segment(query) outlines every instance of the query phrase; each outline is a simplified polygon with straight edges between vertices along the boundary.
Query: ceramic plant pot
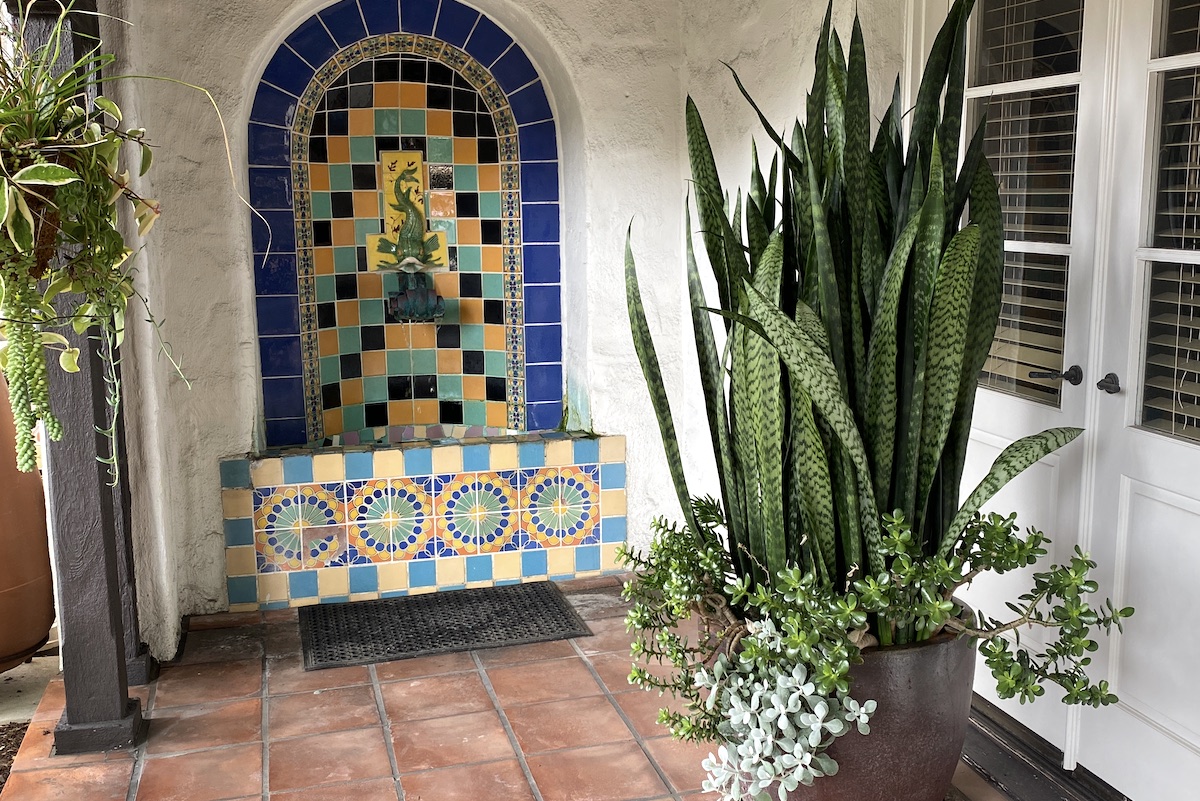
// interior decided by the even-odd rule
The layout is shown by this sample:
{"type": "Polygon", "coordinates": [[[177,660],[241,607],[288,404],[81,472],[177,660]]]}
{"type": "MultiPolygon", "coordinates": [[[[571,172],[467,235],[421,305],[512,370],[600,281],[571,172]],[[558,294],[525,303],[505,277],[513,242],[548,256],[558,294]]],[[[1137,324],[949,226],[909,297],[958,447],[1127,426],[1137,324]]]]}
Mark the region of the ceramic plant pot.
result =
{"type": "Polygon", "coordinates": [[[37,473],[22,473],[16,469],[14,430],[5,382],[0,378],[0,511],[0,646],[0,673],[27,660],[46,640],[54,619],[53,589],[48,548],[46,515],[42,483],[37,473]]]}

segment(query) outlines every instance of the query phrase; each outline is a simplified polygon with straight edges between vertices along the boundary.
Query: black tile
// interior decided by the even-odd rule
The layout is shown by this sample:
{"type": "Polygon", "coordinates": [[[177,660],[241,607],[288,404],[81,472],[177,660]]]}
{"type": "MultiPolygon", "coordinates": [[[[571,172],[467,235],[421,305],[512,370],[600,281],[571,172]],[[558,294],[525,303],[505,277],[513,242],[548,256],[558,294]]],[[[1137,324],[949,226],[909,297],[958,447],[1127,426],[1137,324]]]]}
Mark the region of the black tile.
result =
{"type": "Polygon", "coordinates": [[[336,299],[341,300],[356,299],[358,296],[358,279],[356,275],[351,274],[347,275],[335,275],[336,299]]]}
{"type": "Polygon", "coordinates": [[[365,404],[365,423],[366,427],[371,428],[387,426],[389,424],[387,402],[380,402],[378,403],[369,403],[365,404]]]}
{"type": "Polygon", "coordinates": [[[317,323],[319,329],[333,328],[337,327],[336,312],[336,306],[332,301],[325,303],[321,303],[317,305],[317,323]]]}
{"type": "Polygon", "coordinates": [[[455,197],[456,201],[456,216],[460,218],[476,218],[480,216],[479,211],[479,195],[475,192],[458,192],[455,197]]]}
{"type": "Polygon", "coordinates": [[[485,371],[485,356],[483,351],[463,351],[463,370],[464,374],[473,375],[482,375],[485,371]]]}
{"type": "Polygon", "coordinates": [[[452,109],[452,93],[450,88],[442,86],[436,86],[431,84],[427,86],[427,108],[431,109],[448,110],[452,109]]]}
{"type": "Polygon", "coordinates": [[[324,163],[328,162],[327,144],[324,136],[312,137],[309,140],[309,158],[310,162],[319,163],[324,163]]]}
{"type": "Polygon", "coordinates": [[[428,76],[427,80],[429,84],[434,84],[448,87],[452,86],[455,73],[451,68],[443,64],[431,61],[428,67],[428,76]]]}
{"type": "Polygon", "coordinates": [[[451,246],[447,245],[448,270],[451,272],[458,272],[458,253],[457,246],[451,246]]]}
{"type": "Polygon", "coordinates": [[[332,213],[334,218],[354,218],[353,197],[353,192],[333,192],[331,195],[331,203],[332,213]]]}
{"type": "Polygon", "coordinates": [[[502,401],[506,400],[506,379],[502,377],[487,377],[485,380],[485,396],[488,401],[502,401]]]}
{"type": "Polygon", "coordinates": [[[463,421],[463,405],[462,401],[448,401],[444,400],[439,402],[439,422],[443,424],[461,424],[463,421]]]}
{"type": "Polygon", "coordinates": [[[497,245],[501,244],[501,220],[481,220],[481,240],[483,245],[497,245]]]}
{"type": "Polygon", "coordinates": [[[400,79],[400,60],[396,58],[383,57],[375,59],[374,66],[374,80],[378,82],[394,82],[400,79]]]}
{"type": "Polygon", "coordinates": [[[481,298],[482,294],[481,275],[477,273],[464,273],[459,276],[459,295],[463,298],[481,298]]]}
{"type": "Polygon", "coordinates": [[[454,184],[453,177],[453,167],[450,165],[430,165],[428,169],[429,171],[430,189],[437,190],[446,190],[453,189],[454,184]]]}
{"type": "Polygon", "coordinates": [[[474,113],[477,108],[478,95],[474,90],[457,88],[452,90],[453,100],[453,110],[458,111],[474,113]]]}
{"type": "Polygon", "coordinates": [[[349,105],[349,91],[348,87],[335,87],[327,90],[325,98],[328,110],[348,109],[349,105]]]}
{"type": "Polygon", "coordinates": [[[315,246],[332,246],[332,240],[331,221],[313,221],[313,238],[315,246]]]}
{"type": "Polygon", "coordinates": [[[461,338],[459,325],[442,325],[438,326],[436,334],[436,347],[441,348],[456,348],[460,346],[461,338]]]}
{"type": "Polygon", "coordinates": [[[347,73],[344,72],[330,82],[329,87],[348,87],[349,83],[349,77],[347,73]]]}
{"type": "Polygon", "coordinates": [[[427,69],[428,61],[422,57],[414,57],[406,56],[401,59],[400,73],[402,81],[408,82],[425,83],[427,80],[427,69]]]}
{"type": "Polygon", "coordinates": [[[376,167],[373,165],[352,165],[352,185],[355,190],[374,190],[377,188],[376,181],[376,167]]]}
{"type": "Polygon", "coordinates": [[[348,112],[344,110],[338,111],[330,111],[327,115],[327,129],[329,135],[333,135],[344,136],[348,135],[348,112]]]}
{"type": "Polygon", "coordinates": [[[453,78],[452,85],[456,88],[463,88],[468,89],[472,88],[470,83],[464,76],[457,72],[455,72],[453,78]]]}
{"type": "Polygon", "coordinates": [[[453,135],[457,137],[472,137],[476,136],[476,116],[473,112],[458,111],[454,111],[452,120],[453,126],[453,135]]]}
{"type": "Polygon", "coordinates": [[[424,159],[427,154],[427,142],[426,137],[401,137],[401,149],[407,151],[412,151],[416,150],[422,153],[424,159]]]}
{"type": "Polygon", "coordinates": [[[367,84],[365,85],[357,85],[351,86],[349,92],[350,108],[371,108],[374,102],[373,93],[373,84],[367,84]]]}
{"type": "Polygon", "coordinates": [[[486,111],[481,111],[477,116],[477,128],[479,137],[496,137],[496,131],[493,119],[490,113],[486,111]]]}
{"type": "Polygon", "coordinates": [[[437,397],[437,375],[419,375],[413,377],[413,393],[415,398],[420,399],[428,399],[437,397]]]}
{"type": "Polygon", "coordinates": [[[396,151],[400,149],[400,138],[397,136],[375,136],[375,147],[376,159],[378,160],[381,153],[385,151],[396,151]]]}
{"type": "Polygon", "coordinates": [[[358,272],[366,272],[368,269],[368,263],[366,247],[364,246],[356,248],[356,264],[358,272]]]}
{"type": "Polygon", "coordinates": [[[484,324],[504,324],[503,301],[495,299],[484,300],[484,324]]]}
{"type": "Polygon", "coordinates": [[[358,378],[362,376],[361,355],[357,353],[339,355],[341,379],[347,379],[358,378]]]}
{"type": "Polygon", "coordinates": [[[498,140],[493,138],[480,138],[477,143],[478,162],[481,164],[494,164],[499,163],[499,153],[498,140]]]}
{"type": "Polygon", "coordinates": [[[376,351],[386,349],[385,336],[385,329],[383,325],[365,325],[360,328],[361,346],[364,351],[376,351]]]}
{"type": "Polygon", "coordinates": [[[373,82],[375,73],[372,61],[366,61],[353,66],[348,72],[348,79],[351,84],[369,84],[373,82]]]}
{"type": "Polygon", "coordinates": [[[341,405],[340,386],[339,382],[322,385],[322,409],[329,409],[339,408],[341,405]]]}
{"type": "Polygon", "coordinates": [[[387,378],[388,384],[388,396],[389,400],[408,400],[413,398],[413,380],[411,376],[391,376],[387,378]]]}
{"type": "Polygon", "coordinates": [[[309,132],[311,136],[323,136],[326,132],[326,114],[323,112],[318,112],[313,115],[313,122],[309,132]]]}

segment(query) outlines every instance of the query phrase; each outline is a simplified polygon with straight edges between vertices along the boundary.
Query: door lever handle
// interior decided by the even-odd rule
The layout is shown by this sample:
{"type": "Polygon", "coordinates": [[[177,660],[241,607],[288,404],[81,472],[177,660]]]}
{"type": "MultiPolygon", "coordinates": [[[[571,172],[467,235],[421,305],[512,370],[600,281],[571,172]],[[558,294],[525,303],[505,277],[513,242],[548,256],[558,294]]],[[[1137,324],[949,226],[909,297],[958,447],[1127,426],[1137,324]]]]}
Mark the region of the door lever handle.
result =
{"type": "Polygon", "coordinates": [[[1109,372],[1104,378],[1097,382],[1096,387],[1110,394],[1116,394],[1121,391],[1121,387],[1118,376],[1114,373],[1109,372]]]}
{"type": "Polygon", "coordinates": [[[1083,379],[1082,368],[1078,365],[1073,365],[1064,372],[1055,370],[1049,371],[1030,371],[1027,377],[1034,378],[1040,378],[1054,380],[1064,380],[1075,386],[1079,385],[1083,379]]]}

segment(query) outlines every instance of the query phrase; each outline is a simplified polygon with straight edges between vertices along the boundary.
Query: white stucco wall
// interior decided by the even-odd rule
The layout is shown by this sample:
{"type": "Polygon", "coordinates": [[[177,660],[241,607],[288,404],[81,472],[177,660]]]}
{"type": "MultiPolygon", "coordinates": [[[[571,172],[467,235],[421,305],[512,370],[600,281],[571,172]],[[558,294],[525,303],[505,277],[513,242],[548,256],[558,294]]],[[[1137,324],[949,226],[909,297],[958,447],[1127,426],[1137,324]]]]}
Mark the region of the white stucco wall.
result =
{"type": "MultiPolygon", "coordinates": [[[[682,109],[688,91],[700,102],[727,186],[743,183],[749,162],[747,132],[756,128],[719,59],[734,63],[769,115],[782,125],[799,113],[811,74],[811,50],[824,8],[821,0],[682,0],[648,3],[625,0],[475,0],[473,4],[514,35],[543,74],[558,120],[563,172],[565,360],[574,423],[627,436],[630,539],[644,544],[652,515],[676,512],[649,403],[628,335],[622,274],[625,231],[631,219],[650,322],[676,403],[681,436],[696,461],[696,490],[712,472],[702,457],[707,435],[695,390],[683,274],[683,206],[687,168],[682,109]]],[[[248,214],[236,195],[245,185],[245,127],[259,74],[280,40],[324,3],[311,0],[207,0],[201,4],[158,0],[109,0],[101,9],[135,22],[132,32],[107,24],[109,41],[124,48],[129,72],[166,75],[208,87],[226,116],[235,175],[231,180],[219,127],[205,96],[172,84],[144,82],[115,89],[129,115],[161,146],[144,192],[161,200],[165,212],[145,246],[139,280],[192,384],[191,390],[174,374],[147,324],[133,323],[126,372],[142,635],[159,658],[173,655],[182,615],[220,610],[225,604],[222,522],[217,461],[256,447],[260,407],[248,214]]],[[[880,98],[888,93],[902,54],[903,2],[860,4],[880,98]]],[[[838,0],[837,19],[848,41],[853,2],[838,0]]]]}

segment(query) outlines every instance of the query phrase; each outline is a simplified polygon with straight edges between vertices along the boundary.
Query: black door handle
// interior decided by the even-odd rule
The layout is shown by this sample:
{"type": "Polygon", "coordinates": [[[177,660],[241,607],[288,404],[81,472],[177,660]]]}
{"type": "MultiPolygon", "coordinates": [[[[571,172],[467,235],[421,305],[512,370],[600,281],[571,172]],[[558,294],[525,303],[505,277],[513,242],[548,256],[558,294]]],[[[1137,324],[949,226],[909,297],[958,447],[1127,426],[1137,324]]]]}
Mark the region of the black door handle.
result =
{"type": "Polygon", "coordinates": [[[1121,387],[1118,376],[1114,373],[1109,372],[1104,378],[1097,382],[1096,387],[1110,394],[1115,394],[1121,392],[1121,387]]]}
{"type": "Polygon", "coordinates": [[[1064,372],[1055,370],[1049,371],[1030,371],[1027,375],[1031,378],[1041,378],[1053,380],[1064,380],[1075,386],[1079,385],[1083,379],[1082,368],[1078,365],[1073,365],[1064,372]]]}

